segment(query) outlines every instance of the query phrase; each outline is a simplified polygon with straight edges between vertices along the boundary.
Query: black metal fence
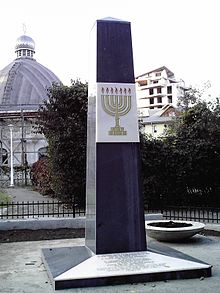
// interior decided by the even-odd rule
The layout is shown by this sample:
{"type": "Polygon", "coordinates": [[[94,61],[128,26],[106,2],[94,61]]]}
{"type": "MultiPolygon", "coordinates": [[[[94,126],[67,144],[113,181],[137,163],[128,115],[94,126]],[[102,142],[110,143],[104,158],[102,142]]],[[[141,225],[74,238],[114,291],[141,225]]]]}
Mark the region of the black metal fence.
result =
{"type": "Polygon", "coordinates": [[[46,201],[48,202],[42,201],[32,202],[26,201],[28,202],[19,202],[5,203],[7,204],[0,203],[0,219],[24,219],[28,218],[51,217],[68,217],[85,216],[85,208],[80,208],[77,204],[68,202],[54,201],[46,201]]]}
{"type": "Polygon", "coordinates": [[[176,220],[182,220],[197,221],[204,222],[219,223],[220,221],[220,208],[206,207],[188,207],[184,206],[180,207],[168,206],[170,207],[165,207],[162,212],[165,219],[176,220]]]}
{"type": "MultiPolygon", "coordinates": [[[[51,217],[70,217],[85,216],[85,209],[79,207],[76,203],[72,202],[63,202],[54,200],[54,201],[20,202],[5,203],[7,204],[0,203],[0,219],[24,219],[28,218],[51,217]]],[[[207,222],[216,223],[220,223],[220,208],[206,207],[182,207],[171,206],[167,207],[164,207],[163,210],[149,210],[145,212],[150,213],[162,213],[164,219],[177,220],[185,220],[207,222]]]]}

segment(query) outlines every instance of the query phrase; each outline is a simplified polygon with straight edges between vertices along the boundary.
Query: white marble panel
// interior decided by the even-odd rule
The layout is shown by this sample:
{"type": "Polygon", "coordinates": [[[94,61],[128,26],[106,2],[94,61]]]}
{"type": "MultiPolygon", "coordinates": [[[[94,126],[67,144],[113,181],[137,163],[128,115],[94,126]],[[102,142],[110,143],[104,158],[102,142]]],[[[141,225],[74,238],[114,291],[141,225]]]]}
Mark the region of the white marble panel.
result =
{"type": "Polygon", "coordinates": [[[139,142],[138,118],[137,111],[137,105],[135,88],[135,84],[121,83],[97,83],[97,92],[96,111],[97,119],[96,138],[96,142],[139,142]]]}
{"type": "Polygon", "coordinates": [[[123,253],[111,254],[95,255],[85,261],[63,273],[55,278],[55,281],[79,279],[98,278],[103,277],[118,276],[140,274],[162,273],[166,272],[177,271],[181,271],[201,269],[205,269],[210,267],[210,265],[203,264],[191,261],[180,259],[146,251],[141,252],[123,253]]]}

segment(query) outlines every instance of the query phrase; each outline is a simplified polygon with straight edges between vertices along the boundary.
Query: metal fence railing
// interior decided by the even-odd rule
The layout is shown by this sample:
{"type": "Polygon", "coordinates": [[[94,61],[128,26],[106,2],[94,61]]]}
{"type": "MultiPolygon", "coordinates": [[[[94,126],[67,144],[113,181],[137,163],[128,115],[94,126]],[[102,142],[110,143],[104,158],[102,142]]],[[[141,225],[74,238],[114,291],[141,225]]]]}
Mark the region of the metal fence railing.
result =
{"type": "Polygon", "coordinates": [[[164,207],[162,212],[165,219],[176,220],[180,220],[199,221],[204,222],[219,223],[220,221],[220,208],[208,207],[188,207],[184,206],[180,207],[172,206],[168,206],[170,207],[164,207]]]}
{"type": "MultiPolygon", "coordinates": [[[[35,201],[3,203],[0,203],[0,219],[24,219],[28,218],[51,217],[70,217],[85,216],[85,209],[73,202],[65,202],[53,200],[54,201],[35,201]]],[[[183,220],[196,221],[218,223],[220,222],[220,208],[206,207],[188,207],[184,206],[180,207],[172,206],[167,207],[163,207],[163,210],[156,210],[150,209],[145,211],[148,213],[162,213],[164,219],[177,220],[183,220]]]]}
{"type": "Polygon", "coordinates": [[[28,218],[51,217],[68,217],[85,216],[85,208],[80,208],[77,204],[68,202],[54,201],[39,201],[35,202],[35,201],[31,202],[27,201],[28,202],[13,202],[4,204],[0,202],[0,219],[19,219],[17,218],[23,219],[28,218]]]}

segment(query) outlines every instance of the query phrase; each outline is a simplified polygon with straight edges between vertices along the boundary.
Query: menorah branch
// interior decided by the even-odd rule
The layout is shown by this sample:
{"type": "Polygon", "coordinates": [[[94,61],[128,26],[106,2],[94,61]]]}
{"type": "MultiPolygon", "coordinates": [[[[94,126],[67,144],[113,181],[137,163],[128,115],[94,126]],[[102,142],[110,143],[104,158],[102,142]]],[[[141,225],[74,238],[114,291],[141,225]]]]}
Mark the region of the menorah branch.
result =
{"type": "MultiPolygon", "coordinates": [[[[115,126],[110,129],[108,133],[110,134],[108,135],[127,135],[127,131],[122,127],[120,125],[120,116],[123,116],[127,114],[131,109],[131,96],[129,95],[122,95],[122,93],[118,94],[112,94],[114,93],[110,94],[105,94],[101,95],[101,101],[103,110],[109,115],[114,116],[115,118],[115,126]]],[[[118,92],[117,90],[116,88],[116,92],[118,92]]]]}

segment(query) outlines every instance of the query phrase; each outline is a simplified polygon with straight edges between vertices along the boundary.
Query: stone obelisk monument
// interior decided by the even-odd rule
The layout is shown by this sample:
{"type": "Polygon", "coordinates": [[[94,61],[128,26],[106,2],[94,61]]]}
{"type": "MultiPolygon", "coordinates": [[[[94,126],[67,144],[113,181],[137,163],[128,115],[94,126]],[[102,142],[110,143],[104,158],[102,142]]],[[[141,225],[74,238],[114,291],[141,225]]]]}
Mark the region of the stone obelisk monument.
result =
{"type": "Polygon", "coordinates": [[[133,64],[133,60],[130,23],[114,19],[108,18],[96,21],[91,33],[91,48],[88,108],[87,174],[86,207],[86,233],[85,246],[76,246],[42,249],[42,258],[49,275],[56,289],[105,285],[197,277],[211,275],[211,266],[189,258],[185,259],[180,252],[171,254],[167,249],[158,254],[158,247],[146,249],[146,241],[143,205],[140,185],[139,164],[139,140],[133,64]]]}
{"type": "Polygon", "coordinates": [[[146,242],[143,205],[140,185],[139,166],[139,137],[134,72],[130,23],[108,18],[96,22],[91,35],[92,52],[90,74],[88,111],[87,176],[87,206],[86,229],[86,244],[95,254],[140,251],[146,250],[146,242]]]}

